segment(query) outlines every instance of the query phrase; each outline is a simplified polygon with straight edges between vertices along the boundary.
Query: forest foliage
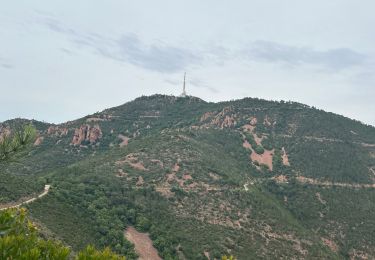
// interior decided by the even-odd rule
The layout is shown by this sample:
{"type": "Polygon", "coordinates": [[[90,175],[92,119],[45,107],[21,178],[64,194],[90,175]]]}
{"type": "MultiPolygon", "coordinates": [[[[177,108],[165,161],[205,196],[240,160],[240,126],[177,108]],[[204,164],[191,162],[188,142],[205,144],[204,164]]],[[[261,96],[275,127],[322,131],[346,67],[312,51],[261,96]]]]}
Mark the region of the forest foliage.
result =
{"type": "MultiPolygon", "coordinates": [[[[375,255],[374,189],[312,185],[297,181],[302,176],[322,183],[373,184],[371,169],[375,169],[374,153],[375,129],[344,117],[292,102],[274,102],[257,99],[246,99],[217,103],[208,103],[195,97],[181,98],[157,95],[143,98],[61,125],[32,122],[44,140],[39,146],[28,146],[27,153],[0,169],[1,205],[41,191],[46,183],[53,186],[48,195],[27,206],[32,219],[43,224],[48,231],[41,230],[42,236],[52,235],[76,252],[92,252],[91,244],[104,255],[106,246],[129,259],[137,259],[133,245],[124,238],[124,230],[132,225],[139,231],[148,233],[162,259],[206,259],[205,252],[218,259],[225,255],[234,255],[238,259],[265,258],[300,258],[333,259],[351,258],[358,251],[370,258],[375,255]],[[85,124],[98,125],[104,134],[96,143],[85,142],[80,145],[72,145],[71,140],[76,129],[85,124]],[[245,138],[259,156],[273,149],[273,170],[251,161],[250,150],[242,147],[245,138]],[[48,134],[48,127],[67,128],[67,135],[48,134]],[[243,130],[254,116],[258,121],[251,133],[243,130]],[[119,134],[129,137],[129,145],[119,148],[119,134]],[[283,163],[283,147],[289,158],[290,166],[283,163]],[[255,142],[253,134],[264,137],[260,145],[255,142]],[[329,239],[336,246],[332,249],[325,243],[329,239]],[[286,182],[277,181],[280,176],[286,178],[286,182]],[[93,118],[100,120],[93,123],[88,120],[93,118]]],[[[15,122],[3,122],[2,127],[15,128],[15,122]]]]}

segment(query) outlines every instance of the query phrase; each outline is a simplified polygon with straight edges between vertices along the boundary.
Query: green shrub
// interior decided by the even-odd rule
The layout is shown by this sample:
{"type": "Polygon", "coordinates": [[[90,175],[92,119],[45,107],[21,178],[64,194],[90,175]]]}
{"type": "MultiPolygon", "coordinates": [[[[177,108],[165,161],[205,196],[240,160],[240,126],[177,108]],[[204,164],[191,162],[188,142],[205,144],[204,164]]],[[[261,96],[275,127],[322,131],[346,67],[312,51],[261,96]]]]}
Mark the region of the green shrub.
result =
{"type": "Polygon", "coordinates": [[[262,154],[263,154],[265,150],[264,149],[262,146],[256,146],[254,150],[255,150],[256,153],[261,155],[262,154]]]}

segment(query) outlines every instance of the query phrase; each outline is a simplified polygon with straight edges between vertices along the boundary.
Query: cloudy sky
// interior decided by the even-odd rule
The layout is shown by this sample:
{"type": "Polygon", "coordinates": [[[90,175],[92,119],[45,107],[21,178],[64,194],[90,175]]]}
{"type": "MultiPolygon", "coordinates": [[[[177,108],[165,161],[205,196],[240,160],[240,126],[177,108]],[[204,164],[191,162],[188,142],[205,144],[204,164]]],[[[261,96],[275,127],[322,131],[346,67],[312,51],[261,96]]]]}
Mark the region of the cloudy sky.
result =
{"type": "Polygon", "coordinates": [[[249,97],[258,97],[267,99],[298,101],[375,125],[375,1],[371,0],[282,0],[157,0],[105,0],[69,0],[19,0],[3,2],[0,9],[0,121],[16,117],[25,117],[57,123],[73,119],[127,102],[139,96],[158,93],[180,95],[184,71],[187,72],[188,93],[208,101],[218,101],[249,97]]]}

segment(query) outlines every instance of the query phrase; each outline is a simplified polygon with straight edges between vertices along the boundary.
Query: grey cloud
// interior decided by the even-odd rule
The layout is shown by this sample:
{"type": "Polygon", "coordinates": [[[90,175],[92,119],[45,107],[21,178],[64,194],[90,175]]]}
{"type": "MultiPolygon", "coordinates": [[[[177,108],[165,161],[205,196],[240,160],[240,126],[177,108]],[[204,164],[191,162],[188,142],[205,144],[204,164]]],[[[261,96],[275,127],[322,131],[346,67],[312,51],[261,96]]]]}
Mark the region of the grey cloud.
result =
{"type": "Polygon", "coordinates": [[[3,63],[1,65],[0,63],[0,67],[4,68],[5,69],[12,69],[13,67],[11,64],[3,63]]]}
{"type": "Polygon", "coordinates": [[[162,72],[176,72],[185,69],[188,65],[199,62],[200,58],[192,52],[192,51],[163,44],[153,44],[148,46],[144,44],[138,39],[136,35],[130,34],[126,35],[123,35],[117,42],[119,49],[119,56],[120,58],[133,64],[147,69],[162,72]]]}
{"type": "MultiPolygon", "coordinates": [[[[54,18],[50,16],[43,16],[37,18],[37,22],[44,25],[45,26],[50,30],[56,33],[63,34],[67,36],[73,42],[77,44],[89,46],[94,48],[98,48],[100,45],[99,39],[103,39],[103,38],[96,34],[88,33],[81,33],[75,30],[64,25],[60,22],[54,18]]],[[[60,48],[60,50],[66,53],[70,52],[72,51],[65,48],[60,48]]]]}
{"type": "Polygon", "coordinates": [[[5,59],[1,57],[0,58],[0,68],[7,69],[12,69],[13,67],[13,65],[11,64],[5,59]]]}
{"type": "Polygon", "coordinates": [[[75,35],[78,36],[78,33],[74,30],[70,28],[68,28],[64,26],[57,20],[52,17],[48,16],[44,16],[42,17],[37,19],[37,22],[44,24],[48,28],[53,31],[58,33],[62,33],[71,35],[75,35]]]}
{"type": "Polygon", "coordinates": [[[129,33],[114,39],[93,33],[83,33],[65,26],[51,16],[44,16],[39,20],[51,30],[57,33],[61,33],[67,35],[71,41],[78,45],[88,47],[92,49],[99,55],[122,62],[131,64],[148,70],[166,73],[172,73],[181,71],[186,69],[190,66],[200,64],[204,61],[208,61],[213,62],[218,65],[223,65],[226,61],[237,58],[274,63],[278,63],[291,66],[296,66],[305,64],[318,66],[319,68],[337,71],[355,66],[364,66],[368,60],[367,56],[349,48],[339,48],[321,51],[306,47],[291,46],[269,41],[255,41],[246,48],[237,52],[222,46],[214,46],[214,48],[208,48],[201,51],[186,49],[169,45],[164,43],[153,43],[147,44],[139,39],[137,35],[129,33]]]}
{"type": "Polygon", "coordinates": [[[289,65],[295,65],[306,64],[323,66],[329,69],[339,70],[355,66],[360,66],[366,64],[367,57],[364,55],[348,48],[340,48],[323,51],[315,50],[311,48],[290,46],[268,41],[255,41],[249,49],[245,50],[247,57],[251,59],[277,63],[283,63],[289,65]]]}
{"type": "Polygon", "coordinates": [[[197,79],[192,79],[188,82],[193,86],[199,88],[205,88],[209,90],[210,92],[215,93],[215,94],[220,92],[219,90],[211,86],[210,86],[206,83],[201,80],[197,79]]]}
{"type": "Polygon", "coordinates": [[[60,48],[60,52],[61,51],[69,55],[73,55],[73,51],[70,50],[66,48],[60,48]]]}
{"type": "MultiPolygon", "coordinates": [[[[153,43],[149,45],[144,43],[134,34],[124,34],[118,39],[110,39],[94,33],[81,33],[66,27],[53,18],[48,17],[41,22],[54,32],[68,35],[73,42],[79,45],[90,47],[95,50],[97,54],[122,62],[126,62],[145,69],[166,73],[171,72],[177,72],[187,68],[190,64],[197,64],[202,60],[194,51],[176,47],[163,43],[153,43]]],[[[66,52],[66,49],[61,48],[62,52],[66,52]]]]}

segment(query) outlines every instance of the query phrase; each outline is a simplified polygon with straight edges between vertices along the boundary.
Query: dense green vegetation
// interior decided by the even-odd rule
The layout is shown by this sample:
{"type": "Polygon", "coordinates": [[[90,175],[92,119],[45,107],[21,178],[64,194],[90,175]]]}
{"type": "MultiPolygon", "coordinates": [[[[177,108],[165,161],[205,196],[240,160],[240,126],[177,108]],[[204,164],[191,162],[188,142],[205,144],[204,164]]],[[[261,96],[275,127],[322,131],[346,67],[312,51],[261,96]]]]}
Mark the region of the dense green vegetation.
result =
{"type": "MultiPolygon", "coordinates": [[[[223,255],[234,255],[238,259],[306,258],[311,259],[338,259],[354,257],[358,253],[374,258],[375,206],[375,190],[366,185],[375,183],[371,169],[375,169],[375,129],[352,120],[300,104],[289,102],[273,102],[256,99],[247,99],[218,103],[207,103],[199,99],[156,95],[149,97],[142,97],[126,104],[58,126],[33,122],[43,139],[41,144],[32,148],[28,155],[1,168],[1,203],[11,202],[40,192],[45,184],[53,185],[49,194],[27,206],[34,222],[40,223],[43,236],[57,238],[77,252],[85,249],[88,243],[102,249],[108,246],[114,251],[131,259],[137,259],[134,247],[124,236],[125,227],[133,226],[139,231],[148,232],[162,259],[207,259],[205,253],[218,259],[223,255]],[[75,130],[86,124],[99,126],[103,136],[93,143],[86,139],[79,145],[71,145],[75,130]],[[272,157],[273,170],[250,159],[251,150],[243,147],[244,140],[248,141],[255,152],[261,156],[274,149],[272,157]],[[244,126],[249,124],[251,118],[258,118],[251,131],[244,131],[244,126]],[[120,134],[130,138],[128,145],[120,147],[120,134]],[[289,158],[290,166],[283,163],[283,147],[289,158]],[[67,133],[47,131],[50,127],[66,129],[67,133]],[[263,139],[259,145],[254,141],[254,135],[263,139]],[[314,183],[303,183],[299,180],[301,176],[314,183]]],[[[16,121],[3,122],[2,127],[16,127],[16,121]]]]}
{"type": "MultiPolygon", "coordinates": [[[[37,229],[31,221],[27,218],[25,209],[10,209],[5,207],[0,209],[0,259],[24,259],[30,260],[51,259],[62,260],[71,258],[70,249],[54,239],[44,239],[40,237],[41,234],[37,232],[37,229]]],[[[0,164],[6,166],[11,161],[22,156],[23,151],[27,149],[29,145],[33,143],[36,135],[35,128],[30,125],[27,125],[18,130],[7,131],[0,136],[0,164]]],[[[105,259],[122,260],[126,259],[114,253],[108,248],[98,252],[93,246],[89,246],[76,256],[77,260],[92,259],[103,260],[105,259]]],[[[16,184],[12,178],[8,184],[16,184]]],[[[5,193],[9,197],[11,194],[5,193]]],[[[17,186],[18,189],[23,186],[17,186]]],[[[69,218],[72,221],[71,215],[69,218]]]]}
{"type": "MultiPolygon", "coordinates": [[[[0,259],[16,259],[39,260],[44,259],[65,260],[73,258],[70,252],[70,249],[59,242],[51,239],[44,239],[39,236],[37,229],[27,217],[25,209],[17,210],[14,209],[10,210],[0,211],[0,259]]],[[[100,260],[105,260],[109,259],[114,260],[125,260],[125,258],[115,254],[108,248],[98,252],[93,246],[89,246],[77,254],[74,259],[81,260],[91,259],[100,260]]]]}

